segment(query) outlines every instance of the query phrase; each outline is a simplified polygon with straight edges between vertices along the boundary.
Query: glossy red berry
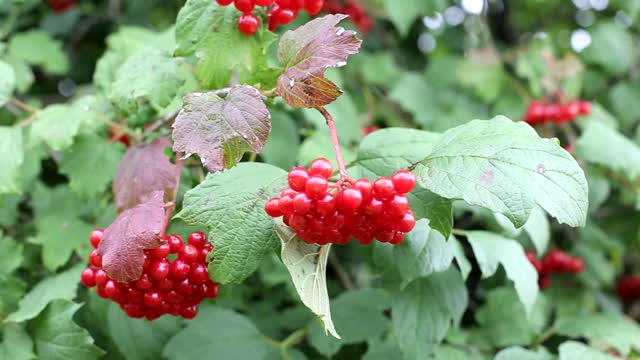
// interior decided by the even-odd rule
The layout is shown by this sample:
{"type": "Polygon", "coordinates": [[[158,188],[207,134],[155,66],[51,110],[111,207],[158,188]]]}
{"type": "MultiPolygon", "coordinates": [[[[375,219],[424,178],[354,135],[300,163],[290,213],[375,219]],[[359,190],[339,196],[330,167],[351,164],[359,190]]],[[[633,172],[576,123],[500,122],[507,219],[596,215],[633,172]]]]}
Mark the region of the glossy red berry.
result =
{"type": "Polygon", "coordinates": [[[170,245],[169,243],[165,243],[161,245],[158,248],[152,249],[149,252],[150,256],[156,259],[163,259],[167,257],[170,253],[170,245]]]}
{"type": "Polygon", "coordinates": [[[396,192],[400,194],[404,194],[408,193],[412,191],[416,184],[416,180],[415,176],[410,171],[402,170],[397,172],[392,176],[392,180],[393,186],[396,192]]]}
{"type": "Polygon", "coordinates": [[[207,243],[207,239],[205,234],[204,233],[199,231],[194,231],[196,232],[193,232],[188,236],[187,243],[197,248],[201,248],[207,243]]]}
{"type": "Polygon", "coordinates": [[[171,279],[167,278],[164,278],[164,279],[157,281],[156,286],[157,289],[163,292],[171,291],[174,287],[174,283],[171,279]]]}
{"type": "Polygon", "coordinates": [[[134,286],[139,290],[144,291],[151,289],[154,285],[152,280],[147,274],[143,274],[140,279],[139,279],[134,282],[134,286]]]}
{"type": "Polygon", "coordinates": [[[96,285],[95,274],[94,270],[90,268],[89,268],[82,270],[81,277],[81,281],[85,287],[93,287],[96,285]]]}
{"type": "Polygon", "coordinates": [[[313,176],[306,182],[305,189],[307,195],[311,198],[317,199],[324,195],[327,189],[328,185],[327,181],[325,178],[317,176],[313,176]]]}
{"type": "Polygon", "coordinates": [[[242,33],[246,35],[250,35],[254,34],[258,31],[260,23],[258,17],[250,12],[246,12],[239,17],[238,22],[238,28],[242,33]]]}
{"type": "Polygon", "coordinates": [[[373,189],[374,195],[377,199],[381,200],[385,200],[390,199],[395,195],[395,191],[392,179],[385,177],[381,177],[376,180],[373,185],[373,189]]]}
{"type": "Polygon", "coordinates": [[[94,249],[91,253],[89,259],[90,264],[98,268],[102,266],[102,257],[99,255],[98,254],[97,249],[94,249]]]}
{"type": "Polygon", "coordinates": [[[324,0],[306,0],[304,3],[304,9],[311,15],[315,15],[319,13],[322,9],[324,4],[324,0]]]}
{"type": "Polygon", "coordinates": [[[191,273],[189,277],[191,283],[198,285],[205,284],[209,281],[209,275],[207,267],[203,264],[198,264],[193,267],[192,268],[191,273]]]}
{"type": "Polygon", "coordinates": [[[216,0],[217,3],[222,6],[227,6],[234,2],[233,0],[216,0]]]}
{"type": "Polygon", "coordinates": [[[356,210],[362,203],[363,199],[362,194],[359,189],[354,187],[343,190],[342,195],[340,199],[340,205],[346,209],[356,210]]]}
{"type": "Polygon", "coordinates": [[[170,263],[170,277],[177,280],[183,280],[188,276],[191,269],[190,265],[182,259],[177,259],[170,263]]]}
{"type": "Polygon", "coordinates": [[[254,0],[234,0],[234,5],[236,9],[243,13],[248,13],[252,11],[255,5],[253,1],[254,0]]]}
{"type": "Polygon", "coordinates": [[[410,213],[405,213],[401,220],[399,221],[397,230],[400,231],[404,233],[410,232],[415,226],[416,221],[415,217],[412,213],[408,212],[410,213]]]}
{"type": "Polygon", "coordinates": [[[270,5],[273,4],[274,0],[254,0],[254,1],[257,6],[261,6],[265,7],[270,5]]]}
{"type": "Polygon", "coordinates": [[[183,308],[180,314],[183,317],[186,319],[192,319],[196,317],[198,310],[196,306],[188,306],[190,307],[183,308]]]}
{"type": "Polygon", "coordinates": [[[101,269],[99,269],[95,271],[95,284],[98,286],[104,286],[109,279],[105,271],[101,269]]]}
{"type": "Polygon", "coordinates": [[[162,303],[163,299],[163,298],[162,294],[158,291],[154,290],[150,290],[144,294],[143,301],[144,305],[148,306],[149,307],[154,307],[158,306],[162,303]]]}
{"type": "Polygon", "coordinates": [[[94,229],[90,234],[90,242],[93,248],[97,249],[102,238],[104,231],[103,229],[94,229]]]}
{"type": "Polygon", "coordinates": [[[265,212],[270,216],[276,218],[284,215],[285,214],[280,211],[279,204],[279,199],[274,198],[267,201],[265,205],[265,212]]]}
{"type": "Polygon", "coordinates": [[[297,15],[296,11],[287,8],[283,8],[278,11],[273,13],[272,16],[274,17],[274,21],[279,24],[284,25],[286,25],[290,23],[294,20],[297,15]]]}
{"type": "Polygon", "coordinates": [[[169,268],[170,266],[168,261],[164,259],[160,260],[157,260],[152,263],[149,272],[149,274],[153,280],[159,281],[164,279],[168,277],[170,271],[169,268]]]}
{"type": "Polygon", "coordinates": [[[580,108],[579,113],[582,115],[588,115],[591,113],[592,109],[592,105],[590,102],[586,101],[580,101],[579,104],[580,104],[580,108]]]}
{"type": "Polygon", "coordinates": [[[169,244],[170,248],[170,254],[174,254],[178,253],[183,246],[184,245],[182,240],[179,236],[173,234],[165,236],[165,241],[169,244]]]}
{"type": "Polygon", "coordinates": [[[295,168],[289,172],[288,177],[288,182],[291,189],[295,191],[304,191],[307,182],[310,176],[308,171],[303,168],[295,168]]]}
{"type": "Polygon", "coordinates": [[[331,163],[328,159],[324,158],[315,159],[311,164],[309,168],[309,173],[311,176],[316,175],[328,179],[331,175],[333,171],[333,168],[331,163]]]}
{"type": "Polygon", "coordinates": [[[192,245],[188,244],[187,244],[180,250],[178,254],[178,258],[183,260],[188,263],[192,263],[197,261],[198,257],[198,249],[192,245]]]}
{"type": "Polygon", "coordinates": [[[408,200],[405,196],[397,195],[392,199],[388,202],[385,207],[386,212],[393,217],[397,217],[402,216],[410,209],[408,200]]]}
{"type": "Polygon", "coordinates": [[[293,208],[295,214],[304,215],[310,213],[314,205],[312,200],[304,193],[299,193],[294,197],[293,202],[293,208]]]}

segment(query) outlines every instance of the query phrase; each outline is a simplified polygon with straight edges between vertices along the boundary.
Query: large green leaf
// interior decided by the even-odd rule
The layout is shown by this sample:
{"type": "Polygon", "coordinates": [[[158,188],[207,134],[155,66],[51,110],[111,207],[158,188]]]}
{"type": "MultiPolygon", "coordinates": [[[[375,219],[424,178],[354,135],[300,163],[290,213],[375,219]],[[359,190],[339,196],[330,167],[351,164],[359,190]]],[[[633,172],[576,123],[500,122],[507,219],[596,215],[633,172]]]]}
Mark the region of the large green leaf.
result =
{"type": "Polygon", "coordinates": [[[23,245],[8,237],[2,237],[2,234],[0,232],[0,278],[10,275],[14,271],[20,266],[23,260],[23,245]]]}
{"type": "Polygon", "coordinates": [[[48,304],[57,299],[71,300],[75,298],[77,286],[79,284],[80,274],[83,268],[81,264],[78,265],[66,271],[47,278],[41,281],[20,301],[18,310],[9,315],[6,320],[12,322],[20,322],[32,319],[42,312],[48,304]]]}
{"type": "Polygon", "coordinates": [[[39,359],[46,360],[63,360],[67,359],[80,360],[93,360],[104,354],[102,350],[94,345],[93,339],[87,330],[77,325],[72,319],[74,315],[82,305],[65,300],[55,300],[49,304],[45,311],[43,312],[29,324],[30,329],[34,339],[36,351],[39,359]]]}
{"type": "Polygon", "coordinates": [[[632,51],[630,51],[633,47],[633,39],[630,33],[622,27],[611,21],[597,23],[591,31],[592,44],[581,53],[582,57],[586,62],[602,66],[608,72],[612,74],[619,74],[628,70],[631,66],[633,62],[634,56],[632,51]]]}
{"type": "Polygon", "coordinates": [[[0,359],[23,360],[33,360],[37,358],[33,351],[33,342],[28,333],[19,324],[9,324],[5,325],[3,333],[3,340],[0,344],[0,359]]]}
{"type": "Polygon", "coordinates": [[[189,0],[179,12],[176,22],[176,36],[177,48],[175,52],[176,56],[195,56],[198,60],[196,74],[203,86],[208,89],[222,88],[228,84],[234,71],[238,74],[240,82],[253,84],[257,73],[268,68],[267,63],[266,49],[275,38],[273,32],[263,31],[251,36],[244,35],[237,29],[237,18],[239,14],[233,6],[222,7],[214,1],[204,0],[189,0]]]}
{"type": "Polygon", "coordinates": [[[640,176],[640,146],[613,129],[599,122],[592,122],[585,130],[576,145],[576,155],[588,161],[611,169],[615,171],[624,173],[631,177],[640,176]]]}
{"type": "Polygon", "coordinates": [[[13,93],[14,89],[16,85],[16,75],[14,69],[10,65],[3,61],[0,61],[0,107],[3,107],[9,100],[13,93]]]}
{"type": "Polygon", "coordinates": [[[87,256],[90,251],[90,245],[87,240],[93,226],[83,221],[76,218],[68,218],[63,214],[57,214],[38,219],[37,224],[38,233],[33,237],[29,238],[29,242],[36,244],[42,245],[42,261],[46,268],[51,271],[55,271],[69,260],[74,251],[80,255],[87,256]]]}
{"type": "Polygon", "coordinates": [[[211,306],[201,306],[200,312],[197,318],[189,322],[187,326],[168,341],[162,353],[167,358],[179,360],[189,360],[198,358],[243,359],[262,359],[271,348],[254,324],[244,316],[230,310],[211,306]]]}
{"type": "Polygon", "coordinates": [[[505,348],[496,354],[494,360],[511,360],[515,359],[524,360],[552,360],[555,358],[543,347],[538,348],[537,351],[530,350],[520,347],[515,346],[513,347],[505,348]]]}
{"type": "Polygon", "coordinates": [[[107,328],[108,332],[121,353],[125,355],[128,360],[152,360],[160,358],[163,347],[171,337],[181,329],[181,318],[170,316],[164,316],[154,321],[147,321],[143,319],[137,319],[129,318],[116,303],[111,302],[108,311],[108,318],[107,328]]]}
{"type": "Polygon", "coordinates": [[[534,304],[539,292],[538,283],[538,275],[533,265],[529,262],[521,245],[514,240],[505,238],[499,235],[493,233],[482,231],[468,231],[466,235],[471,246],[484,278],[492,276],[497,270],[499,264],[504,267],[507,277],[513,281],[520,300],[524,305],[527,312],[530,314],[533,309],[534,304]]]}
{"type": "Polygon", "coordinates": [[[573,226],[584,225],[588,208],[587,185],[584,172],[569,153],[562,149],[556,139],[541,139],[531,127],[524,123],[515,123],[501,115],[489,121],[475,120],[445,132],[435,146],[435,150],[415,167],[420,185],[441,196],[452,199],[461,199],[472,205],[482,206],[506,216],[518,227],[524,225],[534,207],[538,204],[561,222],[573,226]]]}
{"type": "Polygon", "coordinates": [[[11,37],[8,47],[9,54],[13,57],[33,65],[41,66],[47,72],[54,74],[63,74],[67,72],[69,67],[69,63],[67,57],[62,48],[62,42],[51,37],[49,33],[39,30],[31,30],[33,31],[15,34],[11,37]]]}
{"type": "Polygon", "coordinates": [[[73,139],[78,132],[81,124],[83,120],[84,114],[75,107],[67,104],[62,105],[56,104],[54,105],[49,105],[37,114],[37,120],[33,123],[30,135],[31,139],[30,143],[34,145],[40,142],[44,142],[54,150],[58,151],[66,149],[72,145],[73,139]]]}
{"type": "Polygon", "coordinates": [[[21,176],[20,171],[24,158],[23,137],[21,128],[5,127],[0,127],[0,137],[2,140],[0,143],[0,153],[3,155],[0,158],[0,167],[3,171],[0,171],[0,194],[5,193],[20,193],[22,189],[21,182],[21,176]]]}
{"type": "Polygon", "coordinates": [[[559,360],[616,360],[621,358],[607,354],[588,346],[583,343],[575,341],[566,341],[559,346],[559,360]]]}
{"type": "Polygon", "coordinates": [[[633,349],[640,352],[640,326],[630,319],[614,313],[600,314],[584,315],[577,317],[567,317],[558,319],[553,327],[556,333],[572,338],[587,338],[593,341],[603,342],[614,348],[625,356],[633,349]]]}
{"type": "Polygon", "coordinates": [[[286,186],[286,172],[271,165],[259,163],[242,163],[230,170],[208,175],[204,182],[185,194],[183,209],[177,216],[189,224],[199,224],[207,226],[215,245],[213,256],[215,260],[209,266],[211,278],[221,283],[240,283],[257,269],[263,257],[278,246],[278,239],[273,228],[273,221],[264,211],[263,206],[270,197],[275,196],[286,186]]]}
{"type": "Polygon", "coordinates": [[[427,277],[418,279],[411,283],[404,289],[395,294],[392,299],[392,325],[401,349],[407,359],[423,359],[433,352],[435,345],[443,340],[452,323],[459,322],[467,306],[468,296],[463,280],[457,270],[452,268],[445,272],[434,273],[427,277]]]}

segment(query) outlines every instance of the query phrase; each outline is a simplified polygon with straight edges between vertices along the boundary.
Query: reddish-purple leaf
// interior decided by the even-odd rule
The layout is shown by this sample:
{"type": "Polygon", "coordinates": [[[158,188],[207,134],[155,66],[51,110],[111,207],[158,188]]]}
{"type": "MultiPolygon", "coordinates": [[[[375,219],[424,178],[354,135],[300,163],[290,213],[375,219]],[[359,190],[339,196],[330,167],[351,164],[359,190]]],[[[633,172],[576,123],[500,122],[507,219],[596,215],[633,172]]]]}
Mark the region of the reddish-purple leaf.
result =
{"type": "Polygon", "coordinates": [[[341,93],[340,89],[333,83],[323,76],[327,68],[344,66],[349,56],[358,52],[362,41],[356,38],[355,32],[336,26],[347,15],[337,14],[318,18],[292,31],[287,31],[283,36],[279,44],[278,57],[285,67],[285,71],[278,79],[277,91],[291,107],[297,108],[304,107],[319,107],[333,102],[341,93]]]}
{"type": "Polygon", "coordinates": [[[164,149],[171,146],[170,142],[166,137],[162,137],[155,140],[150,144],[143,144],[130,148],[126,153],[118,169],[113,185],[113,190],[115,197],[116,209],[120,211],[130,208],[146,200],[151,193],[158,191],[164,191],[168,196],[174,191],[175,185],[175,165],[170,162],[168,157],[164,154],[164,149]]]}
{"type": "Polygon", "coordinates": [[[220,94],[215,92],[193,93],[186,96],[184,100],[185,105],[178,115],[173,126],[174,151],[189,154],[195,153],[199,155],[203,164],[212,172],[234,167],[246,151],[261,152],[271,131],[271,124],[270,115],[258,91],[250,86],[233,86],[226,94],[220,94]]]}
{"type": "Polygon", "coordinates": [[[98,248],[98,253],[102,258],[102,267],[112,279],[122,282],[137,280],[142,274],[144,259],[144,250],[156,248],[161,245],[159,236],[163,229],[165,212],[163,199],[165,195],[160,190],[151,194],[146,201],[121,213],[111,225],[105,229],[102,239],[98,248]]]}

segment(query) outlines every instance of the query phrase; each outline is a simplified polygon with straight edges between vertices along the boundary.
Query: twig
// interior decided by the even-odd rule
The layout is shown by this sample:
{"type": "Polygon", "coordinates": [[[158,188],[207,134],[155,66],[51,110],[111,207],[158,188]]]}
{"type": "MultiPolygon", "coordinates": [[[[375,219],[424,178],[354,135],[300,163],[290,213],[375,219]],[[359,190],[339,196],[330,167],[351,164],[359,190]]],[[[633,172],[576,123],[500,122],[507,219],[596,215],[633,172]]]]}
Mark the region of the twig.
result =
{"type": "Polygon", "coordinates": [[[10,97],[10,102],[22,109],[31,113],[35,113],[39,111],[39,109],[33,107],[23,102],[16,98],[12,97],[11,99],[10,97]]]}
{"type": "Polygon", "coordinates": [[[354,290],[355,286],[351,280],[347,272],[342,265],[336,254],[332,252],[329,256],[329,262],[332,267],[335,271],[342,284],[345,288],[349,290],[354,290]]]}
{"type": "Polygon", "coordinates": [[[96,118],[103,123],[117,130],[122,134],[125,134],[140,143],[141,139],[140,135],[126,126],[122,125],[107,118],[101,115],[97,114],[96,118]]]}
{"type": "Polygon", "coordinates": [[[175,176],[175,185],[172,196],[172,200],[166,205],[168,205],[165,211],[165,218],[162,232],[161,236],[165,235],[168,226],[173,212],[175,210],[177,198],[180,182],[181,174],[183,159],[184,154],[181,152],[176,153],[175,176]]]}
{"type": "Polygon", "coordinates": [[[177,110],[175,113],[169,114],[162,118],[156,121],[144,130],[143,135],[143,137],[146,137],[151,133],[169,124],[174,122],[179,112],[177,110]]]}
{"type": "Polygon", "coordinates": [[[332,141],[334,150],[340,173],[342,180],[349,179],[348,173],[346,169],[344,160],[342,156],[336,127],[334,120],[328,111],[323,107],[318,107],[317,109],[325,118],[330,131],[332,141]]]}
{"type": "Polygon", "coordinates": [[[33,112],[31,115],[24,119],[14,124],[13,127],[18,128],[24,127],[30,124],[37,119],[38,112],[33,112]]]}

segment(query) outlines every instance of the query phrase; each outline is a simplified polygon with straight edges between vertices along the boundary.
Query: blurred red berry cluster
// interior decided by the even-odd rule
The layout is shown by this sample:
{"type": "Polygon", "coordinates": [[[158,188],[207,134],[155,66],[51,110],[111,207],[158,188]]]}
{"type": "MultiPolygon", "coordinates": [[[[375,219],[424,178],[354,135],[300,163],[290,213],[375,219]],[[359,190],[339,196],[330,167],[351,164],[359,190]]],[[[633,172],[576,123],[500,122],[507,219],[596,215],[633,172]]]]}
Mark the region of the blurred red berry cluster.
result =
{"type": "Polygon", "coordinates": [[[631,302],[635,300],[640,299],[640,274],[635,276],[631,276],[623,277],[618,283],[617,288],[617,292],[620,299],[624,302],[631,302]]]}
{"type": "Polygon", "coordinates": [[[349,19],[354,23],[361,33],[365,34],[371,30],[375,25],[373,18],[368,15],[363,5],[356,0],[348,0],[344,1],[338,0],[326,0],[323,11],[332,14],[344,14],[349,15],[349,19]]]}
{"type": "Polygon", "coordinates": [[[76,3],[75,0],[48,0],[49,4],[51,7],[54,13],[59,14],[64,12],[74,7],[75,7],[76,3]]]}
{"type": "Polygon", "coordinates": [[[530,102],[525,115],[524,120],[531,125],[538,125],[550,122],[560,124],[574,121],[579,116],[589,115],[591,112],[591,103],[583,100],[573,100],[566,103],[550,103],[540,100],[535,100],[530,102]]]}
{"type": "Polygon", "coordinates": [[[529,260],[539,274],[539,284],[541,288],[548,288],[551,284],[551,275],[555,273],[565,273],[576,274],[582,272],[584,269],[584,263],[581,258],[572,256],[563,251],[558,249],[554,249],[543,258],[539,260],[534,252],[527,252],[526,255],[529,260]]]}

